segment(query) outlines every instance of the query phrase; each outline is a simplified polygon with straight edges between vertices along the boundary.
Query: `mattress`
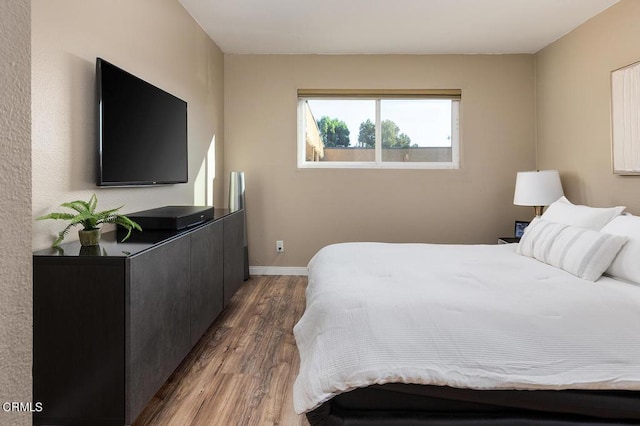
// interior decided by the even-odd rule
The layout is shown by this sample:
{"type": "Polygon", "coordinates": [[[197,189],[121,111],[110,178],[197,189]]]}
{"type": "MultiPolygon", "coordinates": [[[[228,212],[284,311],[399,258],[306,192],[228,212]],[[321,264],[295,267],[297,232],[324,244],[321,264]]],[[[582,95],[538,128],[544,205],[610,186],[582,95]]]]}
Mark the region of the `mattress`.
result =
{"type": "Polygon", "coordinates": [[[348,243],[323,247],[310,262],[306,311],[294,329],[301,361],[299,374],[294,385],[294,407],[297,413],[309,412],[336,395],[375,384],[396,383],[431,385],[480,390],[640,390],[640,341],[637,337],[640,325],[640,287],[606,277],[592,283],[530,258],[514,254],[515,245],[458,245],[348,243]]]}

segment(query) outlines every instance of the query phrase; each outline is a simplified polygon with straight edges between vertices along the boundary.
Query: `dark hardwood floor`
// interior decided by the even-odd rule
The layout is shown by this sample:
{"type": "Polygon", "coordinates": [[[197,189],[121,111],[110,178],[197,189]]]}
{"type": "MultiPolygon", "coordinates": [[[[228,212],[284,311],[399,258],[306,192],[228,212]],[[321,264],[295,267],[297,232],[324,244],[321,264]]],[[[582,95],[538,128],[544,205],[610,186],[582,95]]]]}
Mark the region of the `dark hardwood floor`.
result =
{"type": "Polygon", "coordinates": [[[292,400],[292,388],[299,365],[299,358],[293,335],[292,328],[304,311],[304,294],[307,282],[306,277],[292,276],[257,276],[249,279],[232,299],[231,303],[209,329],[174,373],[148,404],[135,422],[135,426],[152,425],[309,425],[305,417],[294,414],[292,400]]]}

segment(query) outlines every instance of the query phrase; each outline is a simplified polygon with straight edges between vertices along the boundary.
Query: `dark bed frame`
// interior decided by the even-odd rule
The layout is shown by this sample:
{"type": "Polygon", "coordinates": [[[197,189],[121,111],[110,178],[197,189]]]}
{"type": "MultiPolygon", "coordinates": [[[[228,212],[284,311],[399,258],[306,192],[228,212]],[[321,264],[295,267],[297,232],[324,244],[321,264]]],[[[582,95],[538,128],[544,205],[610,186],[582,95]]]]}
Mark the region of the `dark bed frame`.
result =
{"type": "Polygon", "coordinates": [[[383,384],[361,388],[338,395],[307,414],[307,418],[312,426],[403,426],[408,425],[451,426],[534,425],[557,426],[594,425],[621,425],[640,424],[640,391],[550,390],[482,390],[460,389],[442,386],[399,384],[383,384]]]}

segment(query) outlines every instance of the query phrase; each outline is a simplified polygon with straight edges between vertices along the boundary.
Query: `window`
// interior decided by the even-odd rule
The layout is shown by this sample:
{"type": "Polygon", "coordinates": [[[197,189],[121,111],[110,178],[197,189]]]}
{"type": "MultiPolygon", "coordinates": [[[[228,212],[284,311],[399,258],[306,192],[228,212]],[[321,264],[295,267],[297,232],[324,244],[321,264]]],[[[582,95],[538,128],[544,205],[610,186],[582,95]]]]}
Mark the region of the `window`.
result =
{"type": "Polygon", "coordinates": [[[459,168],[459,108],[461,96],[461,90],[360,91],[320,90],[298,90],[298,167],[305,168],[413,168],[454,169],[459,168]]]}

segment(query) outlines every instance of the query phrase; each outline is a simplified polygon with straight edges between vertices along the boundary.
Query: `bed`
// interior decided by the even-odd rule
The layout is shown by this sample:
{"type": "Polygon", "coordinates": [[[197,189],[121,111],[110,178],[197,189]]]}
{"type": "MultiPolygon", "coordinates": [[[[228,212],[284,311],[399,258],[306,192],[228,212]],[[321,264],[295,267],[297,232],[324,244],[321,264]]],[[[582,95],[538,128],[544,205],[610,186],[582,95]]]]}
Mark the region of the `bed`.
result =
{"type": "MultiPolygon", "coordinates": [[[[581,240],[585,228],[542,220],[529,226],[529,250],[544,248],[545,261],[518,251],[527,250],[525,237],[520,244],[490,245],[459,245],[352,243],[335,244],[321,249],[310,261],[306,311],[294,329],[301,362],[294,388],[294,409],[305,414],[312,425],[402,425],[407,424],[446,425],[542,424],[559,425],[590,424],[640,424],[640,284],[610,276],[582,277],[574,275],[579,268],[585,274],[603,255],[602,231],[589,230],[595,239],[591,248],[581,240]],[[591,259],[571,262],[572,250],[586,252],[591,259]],[[554,250],[558,252],[563,264],[554,266],[554,250]]],[[[640,230],[632,245],[626,236],[601,267],[603,273],[622,255],[637,256],[640,230]]],[[[627,224],[612,227],[626,233],[627,224]]],[[[632,217],[640,225],[640,218],[632,217]]]]}

